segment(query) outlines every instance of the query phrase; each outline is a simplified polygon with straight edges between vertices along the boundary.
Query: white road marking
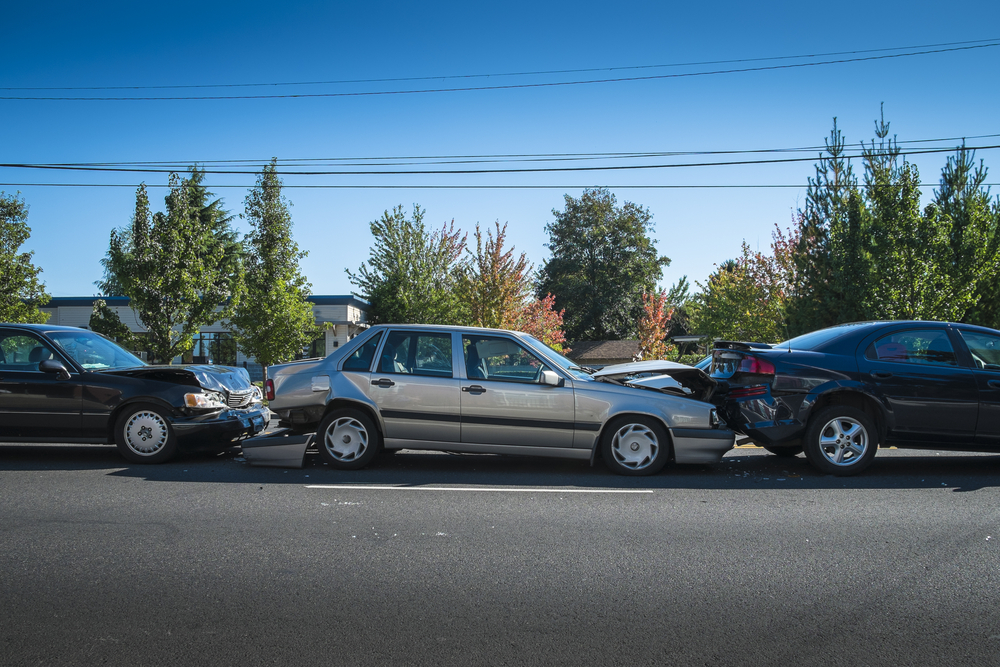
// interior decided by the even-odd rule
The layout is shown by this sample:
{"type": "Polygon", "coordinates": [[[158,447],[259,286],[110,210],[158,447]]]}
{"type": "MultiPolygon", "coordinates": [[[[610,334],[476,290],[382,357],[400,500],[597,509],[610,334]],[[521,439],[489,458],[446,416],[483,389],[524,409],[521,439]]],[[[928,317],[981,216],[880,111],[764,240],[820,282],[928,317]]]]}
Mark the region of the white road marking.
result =
{"type": "Polygon", "coordinates": [[[305,485],[310,489],[365,490],[393,490],[416,491],[452,491],[475,492],[515,492],[538,493],[580,494],[652,494],[654,490],[642,489],[547,489],[513,488],[456,487],[397,486],[327,485],[305,485]]]}

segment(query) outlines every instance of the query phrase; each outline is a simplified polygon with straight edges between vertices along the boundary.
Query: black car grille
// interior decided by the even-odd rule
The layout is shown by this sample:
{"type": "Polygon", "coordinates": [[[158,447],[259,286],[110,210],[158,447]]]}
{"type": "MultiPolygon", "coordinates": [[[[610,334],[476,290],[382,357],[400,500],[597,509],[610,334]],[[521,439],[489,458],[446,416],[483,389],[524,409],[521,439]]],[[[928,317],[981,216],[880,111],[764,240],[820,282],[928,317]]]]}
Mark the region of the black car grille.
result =
{"type": "Polygon", "coordinates": [[[242,391],[230,391],[227,398],[227,405],[232,408],[240,408],[248,406],[252,400],[253,390],[244,390],[242,391]]]}

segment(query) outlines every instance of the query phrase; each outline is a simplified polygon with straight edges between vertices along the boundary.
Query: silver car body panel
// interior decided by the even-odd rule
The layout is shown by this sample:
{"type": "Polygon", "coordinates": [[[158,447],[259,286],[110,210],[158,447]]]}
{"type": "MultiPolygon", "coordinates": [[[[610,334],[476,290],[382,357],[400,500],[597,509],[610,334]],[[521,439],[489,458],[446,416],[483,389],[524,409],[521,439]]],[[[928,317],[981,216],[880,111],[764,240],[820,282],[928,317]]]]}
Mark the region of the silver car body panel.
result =
{"type": "Polygon", "coordinates": [[[652,389],[629,386],[623,379],[638,375],[667,374],[683,383],[686,375],[707,377],[703,371],[671,362],[642,362],[604,369],[591,378],[566,368],[565,360],[526,334],[502,330],[422,325],[376,325],[326,358],[271,367],[267,373],[274,383],[275,397],[269,405],[285,422],[317,425],[328,406],[355,404],[372,415],[383,434],[385,448],[520,454],[590,459],[606,424],[622,415],[643,415],[660,421],[670,434],[674,461],[681,463],[716,463],[736,442],[732,431],[712,425],[714,405],[652,389]],[[344,362],[367,343],[381,336],[369,369],[376,369],[390,331],[452,333],[452,378],[401,373],[342,371],[344,362]],[[562,386],[469,377],[462,351],[462,335],[505,337],[530,351],[562,380],[562,386]]]}

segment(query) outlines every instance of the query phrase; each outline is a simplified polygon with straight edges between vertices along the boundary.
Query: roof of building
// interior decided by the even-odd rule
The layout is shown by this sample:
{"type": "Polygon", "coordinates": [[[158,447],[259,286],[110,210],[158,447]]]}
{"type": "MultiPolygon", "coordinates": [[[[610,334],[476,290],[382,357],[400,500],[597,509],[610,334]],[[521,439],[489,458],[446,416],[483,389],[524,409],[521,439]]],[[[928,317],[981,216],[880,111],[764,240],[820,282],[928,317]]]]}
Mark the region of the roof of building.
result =
{"type": "Polygon", "coordinates": [[[635,340],[606,340],[604,341],[577,341],[568,346],[572,349],[568,355],[571,359],[620,359],[633,358],[639,351],[639,342],[635,340]]]}

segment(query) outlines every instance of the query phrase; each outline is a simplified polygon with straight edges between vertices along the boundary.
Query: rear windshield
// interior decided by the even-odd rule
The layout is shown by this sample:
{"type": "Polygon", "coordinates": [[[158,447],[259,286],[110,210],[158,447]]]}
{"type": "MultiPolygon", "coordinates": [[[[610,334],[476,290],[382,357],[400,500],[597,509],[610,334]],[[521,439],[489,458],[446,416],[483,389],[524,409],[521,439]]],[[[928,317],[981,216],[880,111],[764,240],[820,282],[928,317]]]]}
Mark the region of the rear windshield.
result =
{"type": "Polygon", "coordinates": [[[849,325],[841,325],[808,333],[780,343],[774,346],[774,348],[780,348],[811,351],[809,350],[815,350],[828,342],[833,340],[850,332],[849,325]]]}

